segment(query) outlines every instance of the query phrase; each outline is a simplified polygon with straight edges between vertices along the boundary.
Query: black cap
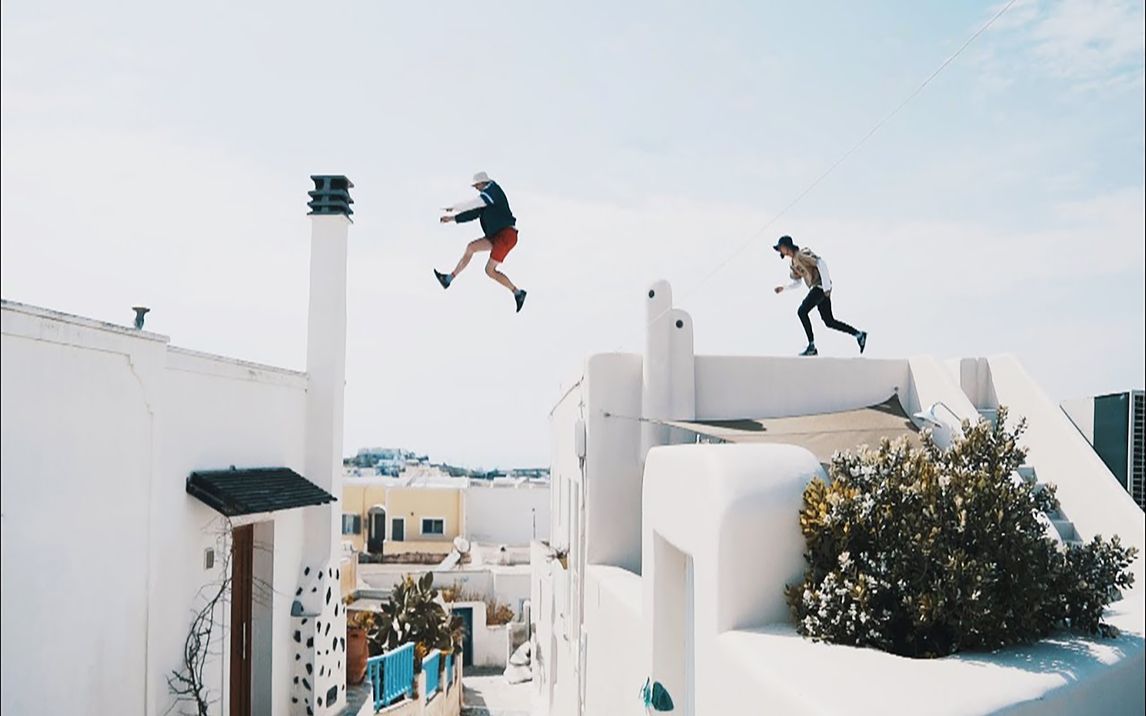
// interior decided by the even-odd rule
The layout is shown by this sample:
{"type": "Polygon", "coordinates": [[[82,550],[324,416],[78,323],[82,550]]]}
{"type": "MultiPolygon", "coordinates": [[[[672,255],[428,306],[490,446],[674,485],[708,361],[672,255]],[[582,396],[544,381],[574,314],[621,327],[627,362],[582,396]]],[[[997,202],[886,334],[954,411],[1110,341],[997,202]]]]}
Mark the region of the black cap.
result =
{"type": "Polygon", "coordinates": [[[794,250],[798,248],[794,243],[793,239],[787,235],[783,235],[772,248],[778,252],[784,247],[794,250]]]}

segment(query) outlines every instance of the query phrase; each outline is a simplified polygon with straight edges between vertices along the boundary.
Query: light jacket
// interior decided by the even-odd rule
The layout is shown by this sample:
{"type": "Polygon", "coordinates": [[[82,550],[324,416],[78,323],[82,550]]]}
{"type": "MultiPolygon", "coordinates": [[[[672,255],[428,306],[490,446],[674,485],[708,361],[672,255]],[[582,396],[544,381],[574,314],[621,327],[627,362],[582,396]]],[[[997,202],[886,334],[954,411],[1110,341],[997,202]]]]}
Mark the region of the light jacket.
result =
{"type": "Polygon", "coordinates": [[[810,289],[818,287],[827,295],[831,292],[832,286],[826,262],[808,248],[801,248],[790,258],[790,276],[794,281],[783,288],[787,289],[798,287],[802,281],[810,289]]]}

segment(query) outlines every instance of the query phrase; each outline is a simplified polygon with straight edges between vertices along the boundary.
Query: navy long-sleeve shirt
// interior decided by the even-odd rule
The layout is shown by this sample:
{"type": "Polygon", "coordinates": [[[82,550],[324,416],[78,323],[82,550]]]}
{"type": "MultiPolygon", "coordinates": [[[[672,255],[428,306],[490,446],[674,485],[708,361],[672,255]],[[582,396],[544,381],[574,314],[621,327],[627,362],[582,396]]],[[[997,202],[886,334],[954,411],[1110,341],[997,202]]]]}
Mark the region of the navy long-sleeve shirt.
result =
{"type": "Polygon", "coordinates": [[[484,189],[480,191],[477,199],[452,207],[455,212],[454,220],[458,223],[463,223],[479,219],[485,237],[490,238],[506,228],[515,226],[516,220],[511,210],[505,193],[496,182],[490,182],[484,189]]]}

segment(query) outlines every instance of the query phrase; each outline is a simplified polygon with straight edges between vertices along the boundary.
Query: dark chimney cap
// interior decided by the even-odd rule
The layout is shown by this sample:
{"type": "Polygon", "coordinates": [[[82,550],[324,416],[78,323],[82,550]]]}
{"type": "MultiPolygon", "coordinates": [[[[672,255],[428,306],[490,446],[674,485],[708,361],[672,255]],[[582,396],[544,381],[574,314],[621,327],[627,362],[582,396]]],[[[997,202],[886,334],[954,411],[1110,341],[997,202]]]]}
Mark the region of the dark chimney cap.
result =
{"type": "Polygon", "coordinates": [[[310,215],[320,215],[341,214],[349,217],[353,212],[349,205],[354,203],[348,191],[355,185],[344,175],[310,175],[315,184],[315,189],[307,192],[311,198],[308,204],[310,215]]]}

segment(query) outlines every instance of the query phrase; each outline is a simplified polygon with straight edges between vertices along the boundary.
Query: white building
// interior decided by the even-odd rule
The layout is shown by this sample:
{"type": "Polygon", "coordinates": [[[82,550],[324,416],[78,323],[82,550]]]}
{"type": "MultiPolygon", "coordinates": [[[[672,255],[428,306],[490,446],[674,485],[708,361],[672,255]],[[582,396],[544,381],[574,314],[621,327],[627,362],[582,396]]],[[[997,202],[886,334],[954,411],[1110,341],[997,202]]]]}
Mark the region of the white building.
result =
{"type": "Polygon", "coordinates": [[[1045,396],[1011,356],[942,363],[926,356],[895,360],[694,356],[691,317],[672,305],[670,288],[662,281],[648,290],[646,347],[643,355],[605,354],[589,357],[582,375],[553,411],[553,523],[550,544],[533,543],[534,683],[537,713],[561,716],[644,714],[637,695],[647,677],[665,684],[680,714],[918,713],[1139,713],[1143,712],[1144,526],[1141,512],[1058,407],[1045,396]],[[804,545],[797,519],[804,485],[822,474],[824,454],[871,437],[914,430],[906,419],[893,429],[887,421],[868,431],[848,411],[863,411],[895,396],[908,415],[925,414],[940,443],[951,440],[961,419],[977,419],[1003,404],[1029,421],[1025,440],[1033,479],[1056,484],[1064,510],[1053,527],[1067,541],[1116,534],[1141,552],[1131,568],[1137,583],[1108,610],[1107,621],[1124,631],[1119,639],[1099,640],[1064,634],[1027,647],[929,660],[908,659],[873,650],[833,646],[804,640],[791,625],[782,587],[802,578],[804,545]],[[806,422],[770,443],[716,421],[775,420],[782,434],[790,417],[806,422]],[[726,437],[733,444],[690,444],[698,433],[726,437]],[[836,430],[815,429],[819,420],[836,421],[836,430]]]}
{"type": "Polygon", "coordinates": [[[527,545],[533,540],[548,540],[550,532],[550,486],[547,480],[508,477],[489,480],[469,480],[464,494],[466,535],[472,541],[495,545],[527,545]]]}
{"type": "Polygon", "coordinates": [[[223,584],[229,549],[233,585],[217,609],[202,675],[214,714],[336,714],[345,705],[345,616],[341,611],[339,511],[331,501],[340,493],[346,316],[346,262],[350,184],[345,177],[322,176],[311,193],[312,229],[307,373],[179,349],[164,336],[6,301],[2,305],[2,654],[2,713],[157,714],[175,712],[168,676],[181,670],[192,617],[223,584]]]}

